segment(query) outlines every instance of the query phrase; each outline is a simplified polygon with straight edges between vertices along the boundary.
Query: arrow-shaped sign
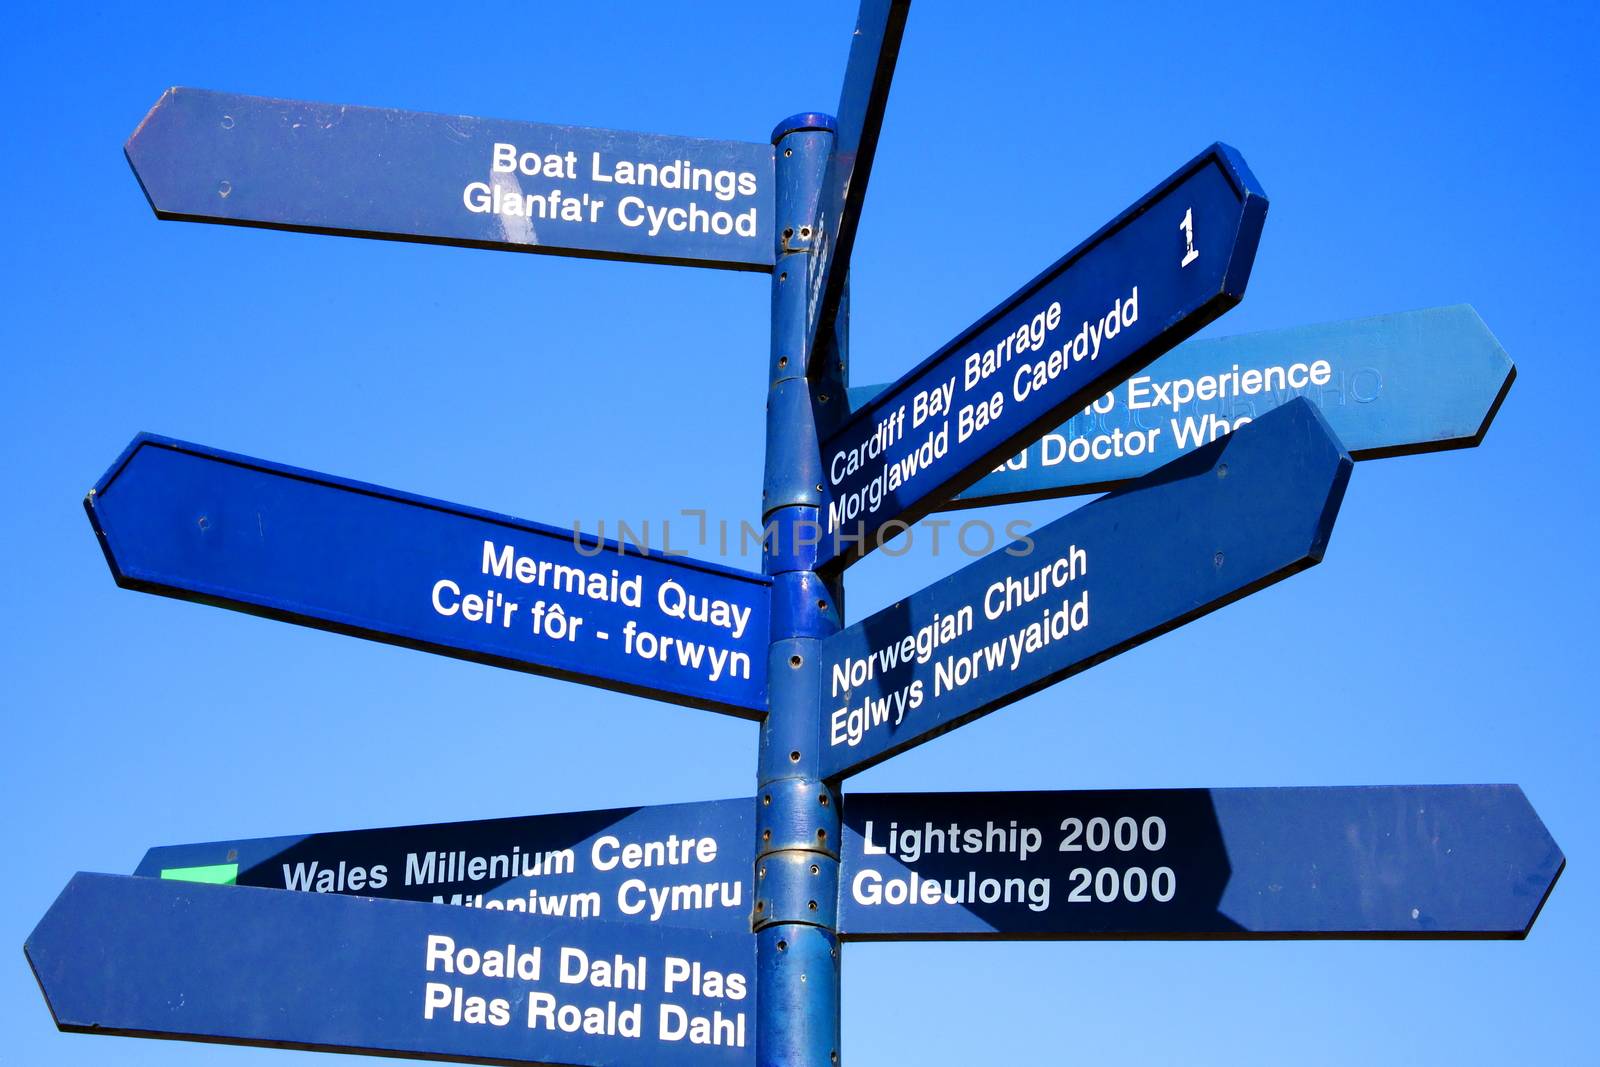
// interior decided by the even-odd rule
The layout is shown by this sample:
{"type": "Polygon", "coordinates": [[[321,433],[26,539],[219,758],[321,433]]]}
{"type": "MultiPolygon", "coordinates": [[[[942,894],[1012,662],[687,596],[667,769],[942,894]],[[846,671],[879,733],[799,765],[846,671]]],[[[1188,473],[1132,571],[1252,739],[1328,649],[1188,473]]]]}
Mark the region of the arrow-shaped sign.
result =
{"type": "Polygon", "coordinates": [[[744,1065],[754,1063],[753,935],[554,919],[407,902],[252,889],[113,875],[77,874],[29,937],[24,949],[60,1030],[474,1062],[615,1065],[744,1065]]]}
{"type": "Polygon", "coordinates": [[[839,919],[842,936],[853,940],[939,938],[1520,938],[1526,935],[1564,866],[1564,857],[1519,788],[1515,786],[1411,786],[1399,787],[1136,790],[851,796],[845,802],[839,919]]]}
{"type": "Polygon", "coordinates": [[[1093,502],[827,639],[822,643],[823,774],[827,778],[857,772],[1321,561],[1348,478],[1352,462],[1311,404],[1298,399],[1219,441],[1173,461],[1118,493],[1093,502]]]}
{"type": "MultiPolygon", "coordinates": [[[[1564,866],[1563,855],[1517,786],[1440,786],[1113,790],[997,793],[849,794],[843,799],[839,918],[843,940],[949,938],[1519,938],[1525,936],[1564,866]]],[[[140,876],[421,901],[555,918],[676,926],[742,935],[750,928],[749,847],[756,824],[754,799],[732,800],[151,848],[135,873],[140,876]]]]}
{"type": "Polygon", "coordinates": [[[837,110],[834,149],[824,174],[807,267],[806,351],[813,355],[817,350],[813,342],[820,332],[830,328],[842,300],[848,266],[911,0],[863,0],[859,9],[837,110]]]}
{"type": "Polygon", "coordinates": [[[755,802],[743,799],[167,846],[150,849],[134,873],[142,876],[324,893],[340,893],[456,905],[548,917],[672,925],[731,932],[749,932],[752,905],[750,848],[754,833],[755,802]]]}
{"type": "Polygon", "coordinates": [[[150,435],[140,435],[89,493],[85,505],[119,585],[494,665],[559,677],[751,718],[764,715],[770,580],[709,563],[632,548],[549,526],[150,435]]]}
{"type": "Polygon", "coordinates": [[[157,217],[398,240],[746,270],[770,270],[773,258],[773,149],[767,145],[264,98],[175,87],[164,93],[128,141],[125,152],[157,217]]]}
{"type": "MultiPolygon", "coordinates": [[[[1362,460],[1478,446],[1515,379],[1514,364],[1471,306],[1458,305],[1231,337],[1186,341],[946,504],[948,509],[1068,496],[1116,488],[1300,395],[1315,403],[1355,460],[1362,460]]],[[[856,406],[864,405],[885,386],[851,389],[856,406]]]]}
{"type": "Polygon", "coordinates": [[[1208,149],[861,409],[822,444],[826,513],[818,566],[868,553],[984,475],[996,465],[1240,301],[1247,282],[1265,217],[1267,200],[1241,158],[1230,148],[1218,144],[1208,149]]]}

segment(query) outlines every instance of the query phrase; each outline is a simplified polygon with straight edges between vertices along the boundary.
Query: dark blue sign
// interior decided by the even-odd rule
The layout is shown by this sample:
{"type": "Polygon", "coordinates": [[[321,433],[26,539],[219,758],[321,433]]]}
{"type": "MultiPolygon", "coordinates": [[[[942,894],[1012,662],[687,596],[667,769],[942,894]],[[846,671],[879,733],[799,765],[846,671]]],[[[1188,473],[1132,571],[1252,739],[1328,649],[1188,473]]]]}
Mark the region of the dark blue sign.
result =
{"type": "Polygon", "coordinates": [[[126,154],[156,214],[163,218],[522,251],[765,271],[773,264],[773,149],[766,145],[252,97],[176,87],[164,94],[127,142],[126,154]]]}
{"type": "Polygon", "coordinates": [[[1351,470],[1351,461],[1310,403],[1298,399],[1224,439],[1180,457],[1125,489],[1083,507],[822,642],[823,776],[850,774],[1062,679],[1321,561],[1351,470]]]}
{"type": "MultiPolygon", "coordinates": [[[[1561,852],[1518,787],[1492,785],[1075,791],[953,794],[850,794],[845,800],[838,915],[844,940],[919,938],[1519,938],[1525,936],[1565,864],[1561,852]]],[[[674,926],[741,935],[750,929],[749,846],[756,825],[752,798],[712,802],[160,847],[149,850],[135,874],[146,877],[430,902],[558,919],[674,926]]]]}
{"type": "Polygon", "coordinates": [[[574,532],[159,437],[139,435],[91,492],[85,505],[119,585],[447,655],[559,677],[751,718],[764,715],[770,581],[761,576],[581,535],[574,532]]]}
{"type": "Polygon", "coordinates": [[[755,801],[747,799],[153,847],[134,872],[141,876],[257,887],[411,900],[556,918],[671,925],[730,932],[749,932],[752,903],[750,887],[755,801]]]}
{"type": "Polygon", "coordinates": [[[822,562],[869,553],[1028,444],[1239,301],[1249,276],[1266,213],[1266,198],[1237,152],[1218,144],[1207,150],[862,408],[822,444],[827,514],[819,557],[822,562]]]}
{"type": "Polygon", "coordinates": [[[905,795],[851,795],[844,808],[839,925],[845,939],[960,938],[1523,938],[1564,867],[1564,857],[1518,786],[1477,786],[1135,790],[905,795]]]}
{"type": "MultiPolygon", "coordinates": [[[[1317,405],[1354,459],[1362,460],[1478,446],[1515,379],[1515,366],[1476,312],[1467,304],[1232,337],[1187,341],[1120,385],[943,506],[947,509],[1083,494],[1118,487],[1300,395],[1317,405]]],[[[863,405],[884,387],[868,387],[850,392],[863,405]]]]}
{"type": "Polygon", "coordinates": [[[753,936],[555,919],[387,900],[350,898],[81,873],[73,878],[30,936],[25,951],[60,1030],[478,1062],[616,1065],[744,1065],[754,1063],[753,936]]]}
{"type": "Polygon", "coordinates": [[[815,353],[814,339],[828,327],[839,308],[868,181],[911,0],[861,0],[837,110],[834,149],[824,174],[807,269],[806,352],[815,353]]]}

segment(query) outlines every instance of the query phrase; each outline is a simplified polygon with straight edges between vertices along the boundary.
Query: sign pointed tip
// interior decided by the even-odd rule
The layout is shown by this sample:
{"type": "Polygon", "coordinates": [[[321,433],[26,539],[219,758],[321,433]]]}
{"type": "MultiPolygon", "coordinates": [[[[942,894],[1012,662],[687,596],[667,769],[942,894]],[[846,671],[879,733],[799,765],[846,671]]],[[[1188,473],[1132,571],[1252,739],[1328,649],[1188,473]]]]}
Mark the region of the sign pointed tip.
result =
{"type": "Polygon", "coordinates": [[[1240,468],[1248,478],[1251,467],[1271,472],[1272,494],[1278,503],[1271,514],[1261,516],[1256,525],[1256,536],[1267,539],[1275,532],[1285,550],[1291,546],[1303,552],[1298,569],[1322,562],[1354,467],[1354,461],[1320,411],[1306,398],[1297,398],[1219,440],[1213,469],[1218,479],[1227,478],[1231,468],[1240,468]]]}
{"type": "Polygon", "coordinates": [[[1267,194],[1240,151],[1227,142],[1218,140],[1201,153],[1200,158],[1215,158],[1238,187],[1245,200],[1260,200],[1259,210],[1264,212],[1268,201],[1267,194]]]}
{"type": "Polygon", "coordinates": [[[147,130],[164,111],[180,91],[180,87],[174,86],[165,89],[151,106],[124,143],[124,151],[130,162],[134,163],[136,147],[147,130]]]}
{"type": "Polygon", "coordinates": [[[1480,357],[1486,366],[1485,373],[1473,379],[1489,387],[1485,391],[1487,401],[1475,433],[1470,438],[1470,445],[1475,446],[1481,444],[1516,379],[1518,369],[1509,354],[1472,304],[1464,303],[1447,310],[1457,312],[1469,335],[1479,343],[1480,357]],[[1495,378],[1498,372],[1499,380],[1496,389],[1495,378]]]}

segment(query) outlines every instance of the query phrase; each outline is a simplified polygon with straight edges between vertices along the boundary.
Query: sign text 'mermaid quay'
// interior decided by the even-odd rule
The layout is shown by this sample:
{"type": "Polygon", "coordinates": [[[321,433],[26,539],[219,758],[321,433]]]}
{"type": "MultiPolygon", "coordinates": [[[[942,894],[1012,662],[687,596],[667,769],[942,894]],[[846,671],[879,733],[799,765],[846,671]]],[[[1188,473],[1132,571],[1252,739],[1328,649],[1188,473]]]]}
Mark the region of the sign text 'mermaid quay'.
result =
{"type": "Polygon", "coordinates": [[[540,524],[150,435],[140,435],[91,492],[86,505],[118,582],[125,586],[448,655],[757,718],[764,712],[770,581],[761,576],[661,552],[622,553],[619,546],[540,524]]]}

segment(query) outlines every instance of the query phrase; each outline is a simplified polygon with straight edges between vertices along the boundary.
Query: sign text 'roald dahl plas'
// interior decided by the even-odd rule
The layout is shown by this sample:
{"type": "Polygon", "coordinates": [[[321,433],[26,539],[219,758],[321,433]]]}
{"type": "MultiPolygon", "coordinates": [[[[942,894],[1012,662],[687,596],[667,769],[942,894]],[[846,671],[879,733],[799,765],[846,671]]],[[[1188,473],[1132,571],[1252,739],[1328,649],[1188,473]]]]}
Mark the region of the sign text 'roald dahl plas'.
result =
{"type": "Polygon", "coordinates": [[[111,875],[79,874],[71,880],[29,938],[24,950],[61,1030],[213,1039],[229,1043],[414,1056],[471,1062],[630,1065],[745,1065],[754,1062],[753,936],[747,931],[719,934],[675,927],[584,922],[382,899],[297,893],[111,875]],[[118,981],[109,981],[88,959],[114,960],[118,981]]]}

